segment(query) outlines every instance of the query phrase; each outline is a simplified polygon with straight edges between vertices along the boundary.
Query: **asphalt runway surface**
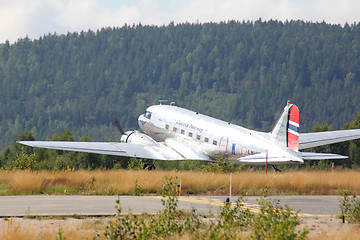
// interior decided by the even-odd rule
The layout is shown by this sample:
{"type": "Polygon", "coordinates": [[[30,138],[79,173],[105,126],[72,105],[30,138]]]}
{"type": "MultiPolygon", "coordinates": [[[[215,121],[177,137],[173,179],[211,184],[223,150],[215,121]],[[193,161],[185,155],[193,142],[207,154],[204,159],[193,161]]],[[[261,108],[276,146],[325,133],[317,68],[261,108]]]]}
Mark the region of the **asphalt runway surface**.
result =
{"type": "MultiPolygon", "coordinates": [[[[59,216],[64,215],[68,216],[77,214],[88,216],[108,216],[116,214],[116,200],[119,199],[121,205],[122,213],[125,214],[130,212],[135,214],[144,213],[155,214],[162,210],[163,206],[161,201],[162,197],[156,196],[94,196],[72,195],[51,196],[41,195],[34,195],[32,196],[0,196],[0,217],[18,217],[30,215],[35,216],[39,216],[54,215],[59,216]]],[[[272,199],[279,200],[282,206],[288,205],[294,211],[298,211],[300,217],[336,217],[340,212],[339,203],[340,205],[340,196],[272,196],[266,197],[272,199]]],[[[186,211],[190,211],[195,208],[197,213],[211,213],[215,214],[219,213],[219,207],[222,206],[227,197],[225,196],[180,196],[178,205],[179,209],[186,211]]],[[[258,196],[243,197],[243,204],[254,212],[258,212],[258,196]]],[[[235,202],[238,197],[233,196],[230,201],[235,202]]]]}

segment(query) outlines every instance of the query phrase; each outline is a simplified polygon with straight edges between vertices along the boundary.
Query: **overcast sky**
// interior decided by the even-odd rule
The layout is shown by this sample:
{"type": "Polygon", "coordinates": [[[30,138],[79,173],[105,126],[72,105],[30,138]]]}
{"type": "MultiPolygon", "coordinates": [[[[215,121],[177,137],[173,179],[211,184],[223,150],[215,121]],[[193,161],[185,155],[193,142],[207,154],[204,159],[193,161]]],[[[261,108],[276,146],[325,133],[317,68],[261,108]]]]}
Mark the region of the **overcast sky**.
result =
{"type": "Polygon", "coordinates": [[[12,43],[18,39],[28,36],[31,40],[50,33],[64,34],[68,32],[94,30],[104,27],[122,26],[126,23],[130,25],[140,23],[150,25],[167,25],[172,21],[176,23],[191,22],[215,22],[233,20],[244,21],[261,19],[296,20],[300,19],[306,21],[319,22],[323,21],[334,24],[356,23],[360,21],[360,0],[0,0],[0,44],[8,40],[12,43]]]}

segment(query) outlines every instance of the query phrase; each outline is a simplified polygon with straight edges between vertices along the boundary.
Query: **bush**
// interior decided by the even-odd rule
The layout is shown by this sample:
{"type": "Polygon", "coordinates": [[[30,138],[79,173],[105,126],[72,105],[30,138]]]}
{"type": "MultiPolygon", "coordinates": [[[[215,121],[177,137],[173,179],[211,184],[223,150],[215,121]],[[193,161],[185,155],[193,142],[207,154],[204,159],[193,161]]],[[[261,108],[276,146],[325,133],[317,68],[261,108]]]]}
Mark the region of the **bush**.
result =
{"type": "Polygon", "coordinates": [[[224,202],[224,205],[220,207],[221,212],[218,219],[214,222],[211,222],[205,225],[206,230],[199,236],[193,238],[206,239],[238,239],[240,234],[244,231],[250,228],[254,215],[249,208],[245,208],[242,203],[243,199],[241,197],[236,200],[234,207],[233,204],[229,202],[224,202]]]}
{"type": "Polygon", "coordinates": [[[177,209],[178,198],[176,190],[177,182],[177,178],[167,178],[166,176],[162,189],[162,195],[163,197],[162,202],[164,209],[157,216],[149,217],[146,214],[142,216],[133,215],[131,213],[121,217],[121,210],[120,201],[117,199],[117,219],[108,225],[104,234],[107,239],[146,239],[159,238],[166,239],[171,236],[184,234],[186,232],[193,232],[201,226],[201,222],[197,218],[194,213],[185,215],[183,212],[177,209]]]}
{"type": "Polygon", "coordinates": [[[300,221],[298,217],[297,213],[292,212],[288,205],[284,210],[280,205],[278,200],[276,201],[267,200],[262,196],[258,202],[260,206],[259,213],[255,216],[254,221],[252,225],[252,232],[251,239],[305,239],[308,232],[306,229],[296,232],[295,231],[296,226],[300,224],[300,221]]]}
{"type": "Polygon", "coordinates": [[[41,167],[39,167],[39,163],[37,161],[37,157],[35,153],[33,153],[29,154],[24,151],[21,151],[16,157],[14,161],[10,162],[9,166],[7,167],[8,169],[27,170],[37,170],[41,167]]]}
{"type": "Polygon", "coordinates": [[[354,195],[351,197],[349,196],[351,192],[351,189],[349,189],[344,191],[342,197],[343,197],[340,201],[341,217],[348,221],[350,223],[360,223],[360,200],[354,195]]]}
{"type": "Polygon", "coordinates": [[[145,166],[145,165],[142,159],[136,158],[137,157],[133,157],[129,159],[128,168],[128,169],[139,170],[143,170],[145,166]]]}
{"type": "Polygon", "coordinates": [[[279,202],[268,201],[263,198],[259,200],[260,208],[260,212],[256,215],[250,212],[250,208],[245,208],[242,203],[243,199],[240,197],[234,204],[227,202],[220,208],[221,212],[218,218],[206,221],[202,221],[195,213],[195,208],[190,212],[184,213],[178,209],[178,198],[176,190],[177,182],[177,178],[168,178],[166,177],[162,187],[162,199],[163,209],[157,216],[139,215],[128,214],[121,217],[121,208],[119,199],[116,207],[118,212],[116,220],[109,223],[104,234],[107,239],[167,239],[171,238],[178,239],[185,237],[191,239],[239,239],[240,234],[249,235],[254,239],[304,239],[308,231],[305,229],[301,231],[295,232],[295,228],[300,222],[297,213],[292,212],[287,206],[285,210],[279,205],[279,202]]]}
{"type": "Polygon", "coordinates": [[[117,219],[109,224],[106,228],[105,235],[106,239],[146,239],[149,237],[148,230],[143,218],[132,214],[128,214],[121,218],[121,207],[119,199],[115,202],[117,203],[116,207],[117,211],[117,219]]]}
{"type": "Polygon", "coordinates": [[[204,167],[204,171],[209,172],[225,172],[223,173],[239,171],[245,166],[243,165],[242,165],[236,166],[236,165],[232,163],[228,163],[224,155],[220,154],[216,157],[216,161],[210,163],[204,167]]]}

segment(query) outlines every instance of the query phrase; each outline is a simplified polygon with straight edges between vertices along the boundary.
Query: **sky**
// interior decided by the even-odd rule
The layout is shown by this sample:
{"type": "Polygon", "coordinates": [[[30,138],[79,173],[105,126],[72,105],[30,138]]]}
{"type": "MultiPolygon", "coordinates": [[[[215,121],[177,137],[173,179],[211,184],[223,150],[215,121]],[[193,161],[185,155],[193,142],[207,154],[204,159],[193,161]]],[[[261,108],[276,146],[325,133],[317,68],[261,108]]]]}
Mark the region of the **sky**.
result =
{"type": "Polygon", "coordinates": [[[140,23],[144,25],[168,25],[171,21],[176,24],[186,22],[193,23],[216,22],[233,20],[242,21],[255,21],[259,19],[266,20],[275,19],[283,21],[288,20],[301,20],[315,22],[325,22],[333,24],[350,24],[360,22],[360,0],[0,0],[0,44],[8,40],[13,43],[22,38],[27,37],[31,39],[37,39],[43,35],[54,34],[65,34],[69,32],[76,32],[100,29],[104,27],[120,27],[126,24],[131,25],[140,23]]]}

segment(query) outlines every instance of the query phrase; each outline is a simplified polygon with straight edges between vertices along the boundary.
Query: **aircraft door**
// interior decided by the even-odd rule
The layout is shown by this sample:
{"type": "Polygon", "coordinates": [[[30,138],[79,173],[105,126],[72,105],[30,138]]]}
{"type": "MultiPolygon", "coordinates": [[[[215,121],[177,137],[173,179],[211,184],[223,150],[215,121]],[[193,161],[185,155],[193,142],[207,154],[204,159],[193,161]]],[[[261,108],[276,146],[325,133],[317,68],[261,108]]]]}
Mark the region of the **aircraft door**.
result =
{"type": "Polygon", "coordinates": [[[231,155],[231,149],[230,149],[231,147],[229,142],[229,138],[225,136],[221,137],[219,144],[219,154],[223,154],[227,159],[229,155],[229,150],[231,155]]]}

